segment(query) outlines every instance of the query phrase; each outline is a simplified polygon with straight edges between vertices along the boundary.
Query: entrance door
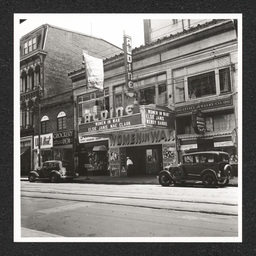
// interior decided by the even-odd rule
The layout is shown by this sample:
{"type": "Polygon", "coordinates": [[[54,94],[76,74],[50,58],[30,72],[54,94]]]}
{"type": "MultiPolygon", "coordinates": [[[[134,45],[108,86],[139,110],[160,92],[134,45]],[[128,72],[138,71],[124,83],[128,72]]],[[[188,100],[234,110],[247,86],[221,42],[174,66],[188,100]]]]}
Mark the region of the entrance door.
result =
{"type": "Polygon", "coordinates": [[[146,173],[149,174],[158,174],[160,172],[161,168],[161,163],[162,161],[161,156],[161,152],[160,148],[147,148],[146,151],[146,160],[145,158],[146,164],[146,173]]]}

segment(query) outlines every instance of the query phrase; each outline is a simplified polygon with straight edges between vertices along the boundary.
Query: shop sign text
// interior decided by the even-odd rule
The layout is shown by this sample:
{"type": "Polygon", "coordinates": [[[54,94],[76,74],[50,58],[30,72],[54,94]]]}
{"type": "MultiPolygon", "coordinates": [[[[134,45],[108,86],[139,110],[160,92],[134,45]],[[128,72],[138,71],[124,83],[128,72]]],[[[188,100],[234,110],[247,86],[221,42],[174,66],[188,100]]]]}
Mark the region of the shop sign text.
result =
{"type": "MultiPolygon", "coordinates": [[[[40,135],[40,148],[51,148],[53,145],[53,134],[51,133],[47,134],[44,134],[40,135]]],[[[38,149],[39,143],[38,135],[36,136],[34,136],[34,149],[38,149]]]]}
{"type": "Polygon", "coordinates": [[[131,126],[141,124],[141,114],[137,114],[130,116],[126,116],[118,117],[110,119],[95,121],[97,122],[92,122],[84,124],[81,124],[79,127],[79,131],[82,132],[99,132],[99,131],[103,132],[108,130],[120,128],[124,128],[131,127],[131,126]]]}
{"type": "Polygon", "coordinates": [[[54,146],[61,145],[73,144],[73,137],[74,133],[73,130],[68,130],[70,131],[66,131],[55,133],[53,133],[53,144],[54,146]]]}
{"type": "Polygon", "coordinates": [[[135,145],[146,144],[151,144],[163,142],[170,142],[175,143],[175,133],[176,132],[165,129],[160,129],[162,130],[155,130],[144,132],[125,133],[116,135],[111,133],[110,138],[110,145],[111,147],[116,146],[135,145]]]}
{"type": "Polygon", "coordinates": [[[166,127],[167,128],[170,123],[170,113],[165,111],[154,110],[150,109],[146,109],[145,120],[146,118],[146,123],[147,125],[158,126],[166,127]]]}
{"type": "Polygon", "coordinates": [[[229,97],[221,100],[219,100],[211,101],[202,103],[185,106],[177,107],[175,108],[175,112],[178,113],[190,112],[197,109],[207,109],[216,108],[220,107],[229,106],[233,104],[232,96],[229,97]]]}

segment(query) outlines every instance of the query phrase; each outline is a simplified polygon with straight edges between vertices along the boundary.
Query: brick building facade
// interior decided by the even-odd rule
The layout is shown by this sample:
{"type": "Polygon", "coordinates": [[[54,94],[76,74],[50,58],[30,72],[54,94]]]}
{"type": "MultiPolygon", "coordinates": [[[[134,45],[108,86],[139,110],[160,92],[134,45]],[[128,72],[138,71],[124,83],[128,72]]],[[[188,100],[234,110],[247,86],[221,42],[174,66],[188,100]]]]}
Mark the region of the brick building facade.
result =
{"type": "Polygon", "coordinates": [[[26,174],[38,165],[38,159],[34,156],[42,150],[34,146],[35,138],[33,137],[40,135],[40,130],[43,129],[42,136],[47,140],[53,138],[53,133],[73,130],[73,125],[71,112],[73,111],[72,92],[72,84],[68,77],[68,71],[75,69],[81,66],[82,60],[82,49],[99,58],[105,58],[123,52],[121,49],[99,38],[94,37],[71,31],[45,24],[25,35],[20,40],[20,102],[21,110],[20,114],[21,138],[21,173],[26,174]],[[60,129],[57,126],[59,119],[59,125],[64,125],[60,123],[66,118],[66,125],[60,129]],[[48,133],[52,135],[47,138],[43,135],[48,133]],[[47,122],[49,127],[44,127],[47,122]]]}

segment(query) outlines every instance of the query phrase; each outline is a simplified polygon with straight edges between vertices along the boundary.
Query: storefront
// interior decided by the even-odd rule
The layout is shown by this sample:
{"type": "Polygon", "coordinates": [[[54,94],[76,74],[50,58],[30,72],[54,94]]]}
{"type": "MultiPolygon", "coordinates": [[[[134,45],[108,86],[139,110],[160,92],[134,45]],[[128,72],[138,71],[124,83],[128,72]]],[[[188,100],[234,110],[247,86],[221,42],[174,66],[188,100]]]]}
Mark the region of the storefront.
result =
{"type": "Polygon", "coordinates": [[[109,174],[108,169],[108,149],[109,147],[108,142],[108,138],[91,137],[87,137],[86,134],[81,133],[80,135],[79,133],[79,145],[76,157],[77,157],[78,171],[80,175],[80,176],[85,175],[93,175],[91,176],[100,175],[107,175],[109,174]]]}
{"type": "Polygon", "coordinates": [[[21,175],[28,175],[32,168],[32,136],[27,136],[29,137],[22,137],[20,141],[20,161],[21,167],[20,165],[21,171],[21,175]]]}
{"type": "Polygon", "coordinates": [[[74,138],[74,130],[66,130],[68,131],[64,131],[53,133],[53,149],[52,147],[53,158],[51,159],[58,160],[66,160],[70,161],[73,165],[75,165],[74,160],[73,150],[74,138]]]}
{"type": "Polygon", "coordinates": [[[237,163],[237,133],[234,109],[232,97],[231,96],[202,103],[184,106],[176,108],[177,142],[177,148],[180,156],[185,153],[196,151],[215,150],[225,151],[230,154],[231,159],[231,163],[237,163]]]}
{"type": "MultiPolygon", "coordinates": [[[[175,143],[174,116],[172,111],[166,107],[162,107],[153,105],[150,106],[140,105],[139,110],[133,113],[134,107],[128,105],[125,110],[120,107],[116,112],[114,118],[106,118],[107,114],[106,111],[99,116],[97,121],[91,121],[88,116],[84,118],[85,122],[79,125],[79,141],[83,136],[84,140],[88,137],[107,138],[109,139],[108,148],[108,163],[109,175],[114,176],[127,176],[126,161],[126,157],[129,156],[133,162],[133,170],[132,175],[144,175],[157,174],[165,166],[169,164],[175,164],[177,161],[176,147],[175,143]],[[98,120],[100,116],[102,120],[98,120]]],[[[98,146],[104,145],[101,141],[97,141],[98,146]]],[[[90,145],[92,148],[93,144],[90,145]]]]}

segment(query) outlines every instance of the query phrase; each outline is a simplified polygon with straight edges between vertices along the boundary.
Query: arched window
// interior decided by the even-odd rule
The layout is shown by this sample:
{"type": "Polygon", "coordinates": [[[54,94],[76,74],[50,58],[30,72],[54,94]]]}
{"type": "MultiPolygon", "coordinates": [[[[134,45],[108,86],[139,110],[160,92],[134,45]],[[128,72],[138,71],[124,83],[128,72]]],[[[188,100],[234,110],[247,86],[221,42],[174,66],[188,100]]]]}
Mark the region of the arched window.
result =
{"type": "Polygon", "coordinates": [[[32,68],[30,68],[28,72],[28,89],[30,90],[34,89],[34,72],[32,68]]]}
{"type": "Polygon", "coordinates": [[[35,86],[38,86],[40,83],[40,66],[37,64],[35,68],[35,86]]]}
{"type": "Polygon", "coordinates": [[[27,75],[25,71],[23,71],[21,75],[21,89],[22,87],[21,91],[23,92],[26,92],[27,88],[27,75]]]}
{"type": "Polygon", "coordinates": [[[48,133],[49,125],[49,120],[48,116],[43,116],[41,119],[41,134],[43,134],[48,133]]]}
{"type": "Polygon", "coordinates": [[[65,111],[64,113],[63,111],[59,113],[57,117],[57,130],[59,131],[67,129],[66,124],[66,116],[65,111]]]}

